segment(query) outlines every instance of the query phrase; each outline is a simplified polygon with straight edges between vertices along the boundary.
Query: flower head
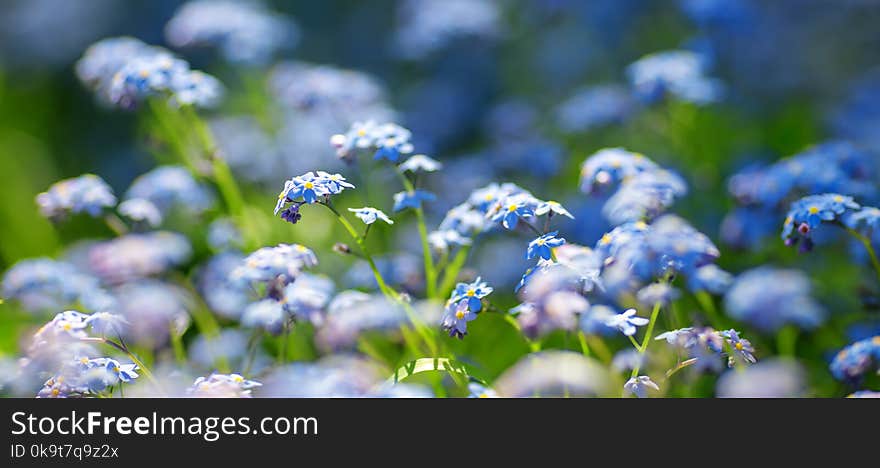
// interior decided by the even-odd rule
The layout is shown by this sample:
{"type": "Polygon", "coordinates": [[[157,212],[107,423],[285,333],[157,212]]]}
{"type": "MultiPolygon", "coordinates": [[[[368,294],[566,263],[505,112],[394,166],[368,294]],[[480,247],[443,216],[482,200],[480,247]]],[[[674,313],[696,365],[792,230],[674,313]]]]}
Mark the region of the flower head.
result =
{"type": "Polygon", "coordinates": [[[689,101],[699,105],[713,102],[719,99],[723,91],[722,85],[716,80],[706,76],[706,62],[704,58],[694,52],[682,50],[675,50],[650,54],[640,59],[629,66],[627,71],[630,82],[638,96],[648,102],[655,102],[668,94],[685,101],[689,101]]]}
{"type": "Polygon", "coordinates": [[[398,166],[400,170],[412,172],[434,172],[440,170],[442,167],[442,163],[423,154],[417,154],[410,157],[398,166]]]}
{"type": "Polygon", "coordinates": [[[364,207],[362,208],[349,208],[348,210],[353,213],[366,224],[368,225],[372,224],[378,220],[382,220],[388,224],[394,224],[394,221],[389,218],[383,211],[370,207],[364,207]]]}
{"type": "Polygon", "coordinates": [[[119,204],[118,209],[119,213],[128,219],[137,222],[143,223],[150,227],[155,228],[161,224],[163,218],[162,214],[156,206],[150,201],[146,199],[136,198],[126,200],[119,204]]]}
{"type": "Polygon", "coordinates": [[[274,247],[264,247],[250,254],[233,273],[233,277],[250,282],[269,282],[281,277],[285,277],[285,283],[291,281],[305,268],[317,265],[318,261],[313,251],[307,247],[297,244],[280,244],[274,247]]]}
{"type": "Polygon", "coordinates": [[[832,375],[839,380],[852,382],[860,380],[865,374],[877,368],[877,364],[880,363],[880,336],[873,337],[858,341],[850,345],[839,351],[831,363],[830,368],[832,375]]]}
{"type": "Polygon", "coordinates": [[[746,322],[764,332],[775,332],[787,324],[793,324],[810,330],[823,322],[825,314],[823,308],[812,299],[810,279],[800,270],[777,269],[765,266],[746,271],[738,276],[728,290],[724,299],[727,313],[734,319],[746,322]]]}
{"type": "Polygon", "coordinates": [[[70,214],[86,213],[93,217],[99,216],[105,209],[116,205],[117,200],[109,186],[98,176],[91,174],[86,174],[75,178],[67,179],[55,183],[47,191],[37,195],[36,200],[42,215],[53,220],[61,219],[70,214]]]}
{"type": "Polygon", "coordinates": [[[598,151],[586,159],[581,167],[580,182],[581,191],[588,194],[599,192],[622,181],[630,178],[641,172],[657,170],[658,166],[644,155],[628,151],[622,148],[606,148],[598,151]]]}
{"type": "Polygon", "coordinates": [[[250,398],[252,389],[262,386],[262,383],[255,381],[246,379],[239,374],[220,374],[214,373],[206,377],[200,377],[196,379],[191,387],[187,390],[187,394],[194,397],[206,398],[250,398]]]}
{"type": "Polygon", "coordinates": [[[846,213],[859,209],[861,207],[851,197],[832,193],[825,194],[807,196],[793,202],[783,224],[782,239],[789,245],[793,245],[803,240],[801,249],[807,251],[811,249],[812,245],[811,233],[824,222],[840,222],[846,213]]]}
{"type": "Polygon", "coordinates": [[[398,212],[409,208],[416,209],[421,208],[423,202],[435,201],[436,197],[433,193],[418,189],[417,189],[413,191],[402,191],[393,195],[394,202],[393,211],[398,212]]]}
{"type": "Polygon", "coordinates": [[[545,260],[550,260],[553,256],[553,249],[565,244],[565,239],[556,237],[559,231],[555,231],[543,235],[533,240],[529,243],[526,255],[527,260],[537,257],[541,258],[545,260]]]}
{"type": "Polygon", "coordinates": [[[137,177],[132,183],[125,195],[125,200],[140,199],[149,201],[164,215],[176,208],[180,208],[188,213],[199,214],[211,208],[215,201],[214,195],[208,187],[196,180],[188,170],[181,166],[160,166],[137,177]]]}
{"type": "Polygon", "coordinates": [[[542,201],[534,211],[536,216],[541,216],[546,214],[553,215],[558,215],[565,216],[571,219],[574,219],[574,216],[559,203],[555,201],[542,201]]]}
{"type": "Polygon", "coordinates": [[[659,391],[659,386],[651,380],[650,376],[640,376],[629,379],[624,386],[624,391],[628,394],[637,396],[639,398],[643,398],[647,397],[647,390],[651,389],[659,391]]]}
{"type": "Polygon", "coordinates": [[[487,212],[487,217],[494,223],[500,222],[504,228],[511,230],[515,229],[520,218],[525,219],[535,216],[535,209],[539,206],[539,201],[530,195],[526,194],[517,194],[509,196],[498,202],[487,212]]]}
{"type": "Polygon", "coordinates": [[[606,325],[610,327],[616,328],[626,336],[630,336],[634,335],[637,329],[636,327],[647,325],[650,321],[645,318],[636,316],[637,311],[634,309],[628,309],[622,313],[608,317],[605,322],[606,325]]]}

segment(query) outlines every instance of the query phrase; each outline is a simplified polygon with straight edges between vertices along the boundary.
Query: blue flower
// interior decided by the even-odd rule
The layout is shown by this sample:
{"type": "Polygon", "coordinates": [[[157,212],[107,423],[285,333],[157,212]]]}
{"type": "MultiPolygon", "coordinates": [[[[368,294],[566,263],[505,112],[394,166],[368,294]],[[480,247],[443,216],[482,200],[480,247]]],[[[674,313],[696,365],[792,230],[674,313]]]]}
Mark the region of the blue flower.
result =
{"type": "Polygon", "coordinates": [[[47,191],[37,195],[36,201],[42,215],[48,218],[56,220],[64,218],[68,214],[86,213],[93,217],[98,217],[106,208],[116,206],[117,200],[109,186],[98,176],[91,174],[86,174],[78,177],[64,180],[55,183],[47,191]]]}
{"type": "Polygon", "coordinates": [[[231,218],[223,217],[212,221],[208,226],[207,241],[209,246],[216,251],[225,251],[234,249],[242,244],[242,234],[231,218]]]}
{"type": "Polygon", "coordinates": [[[809,278],[802,272],[797,270],[779,269],[764,266],[756,268],[740,274],[726,293],[724,301],[727,313],[734,319],[745,322],[765,332],[775,332],[787,324],[793,324],[806,329],[812,329],[821,324],[825,315],[823,308],[810,297],[811,286],[809,278]]]}
{"type": "Polygon", "coordinates": [[[387,123],[376,128],[374,132],[374,143],[376,150],[374,156],[375,160],[386,159],[392,163],[396,163],[402,155],[410,154],[413,150],[413,146],[410,142],[411,132],[407,129],[395,124],[387,123]]]}
{"type": "Polygon", "coordinates": [[[534,211],[536,216],[541,216],[547,214],[551,216],[555,214],[567,217],[574,220],[574,216],[559,203],[551,200],[551,201],[542,201],[534,211]]]}
{"type": "Polygon", "coordinates": [[[680,297],[680,291],[664,282],[653,283],[640,289],[636,294],[637,299],[640,304],[650,307],[659,304],[666,306],[680,297]]]}
{"type": "Polygon", "coordinates": [[[472,245],[472,239],[468,237],[463,236],[457,231],[450,229],[432,231],[428,236],[428,241],[432,249],[439,252],[448,252],[452,247],[459,246],[472,245]]]}
{"type": "Polygon", "coordinates": [[[194,397],[247,398],[251,397],[252,389],[262,386],[262,383],[256,381],[245,379],[241,374],[220,374],[214,373],[207,377],[200,377],[196,379],[191,387],[187,390],[187,394],[194,397]]]}
{"type": "Polygon", "coordinates": [[[859,210],[848,214],[844,219],[844,224],[851,229],[855,230],[868,237],[880,231],[880,209],[873,207],[863,207],[859,210]]]}
{"type": "Polygon", "coordinates": [[[641,154],[628,151],[622,148],[605,148],[598,151],[586,159],[581,167],[580,178],[580,187],[583,192],[589,194],[600,192],[610,186],[632,177],[641,172],[658,170],[658,166],[652,161],[641,154]]]}
{"type": "Polygon", "coordinates": [[[526,257],[528,259],[539,257],[545,260],[550,260],[553,255],[553,249],[566,243],[564,238],[557,238],[558,230],[544,235],[543,235],[531,241],[528,246],[526,257]]]}
{"type": "Polygon", "coordinates": [[[151,231],[143,233],[132,233],[90,246],[88,260],[90,269],[102,279],[113,284],[117,284],[162,273],[184,264],[192,257],[192,247],[187,237],[178,233],[163,231],[151,231]]]}
{"type": "Polygon", "coordinates": [[[458,283],[455,289],[454,289],[448,302],[465,302],[468,310],[476,313],[480,311],[482,307],[481,300],[493,292],[494,289],[484,282],[479,277],[471,283],[458,283]]]}
{"type": "Polygon", "coordinates": [[[649,388],[654,390],[659,391],[659,386],[651,380],[649,376],[637,376],[639,377],[630,378],[624,385],[624,389],[625,393],[636,396],[639,398],[643,398],[647,397],[647,391],[649,388]]]}
{"type": "Polygon", "coordinates": [[[572,133],[588,131],[594,128],[625,121],[633,114],[637,107],[631,94],[626,88],[616,85],[600,85],[584,88],[560,104],[555,111],[556,120],[562,130],[572,133]]]}
{"type": "Polygon", "coordinates": [[[606,325],[610,327],[616,328],[626,336],[633,336],[637,330],[637,327],[647,325],[650,321],[645,318],[636,316],[637,311],[634,309],[628,309],[622,313],[608,317],[605,322],[606,325]]]}
{"type": "Polygon", "coordinates": [[[714,294],[724,294],[733,282],[733,276],[716,265],[710,264],[698,268],[688,277],[687,286],[692,291],[705,291],[714,294]]]}
{"type": "Polygon", "coordinates": [[[148,227],[156,227],[162,223],[162,214],[156,206],[150,201],[146,199],[134,198],[123,201],[117,208],[120,214],[133,221],[145,223],[148,227]]]}
{"type": "Polygon", "coordinates": [[[293,201],[301,197],[306,203],[311,204],[317,202],[320,197],[331,193],[330,185],[328,180],[315,175],[312,171],[291,179],[292,184],[288,190],[283,194],[288,200],[293,201]]]}
{"type": "Polygon", "coordinates": [[[83,55],[76,63],[76,74],[81,81],[94,91],[107,88],[116,72],[121,68],[132,58],[140,55],[150,50],[149,46],[140,40],[130,37],[116,37],[101,40],[89,46],[83,55]]]}
{"type": "Polygon", "coordinates": [[[797,244],[799,240],[803,239],[802,250],[809,250],[812,246],[811,233],[824,222],[840,222],[844,214],[861,208],[851,197],[832,193],[806,196],[792,203],[791,207],[785,219],[781,238],[789,245],[797,244]]]}
{"type": "Polygon", "coordinates": [[[477,316],[476,312],[469,310],[467,301],[461,301],[457,303],[452,302],[447,304],[442,319],[441,326],[448,332],[451,337],[457,337],[461,340],[467,333],[467,322],[474,320],[477,316]]]}
{"type": "Polygon", "coordinates": [[[535,214],[535,209],[539,204],[537,200],[529,195],[525,194],[516,194],[518,195],[508,196],[499,202],[486,214],[494,224],[500,222],[504,227],[510,230],[515,229],[520,218],[524,219],[533,217],[535,214]]]}
{"type": "Polygon", "coordinates": [[[276,300],[270,298],[258,301],[249,305],[244,309],[241,320],[243,326],[262,329],[274,335],[278,335],[282,332],[286,320],[289,316],[285,311],[281,303],[276,300]]]}
{"type": "Polygon", "coordinates": [[[418,189],[411,191],[402,191],[393,195],[394,202],[393,211],[398,212],[408,208],[417,209],[421,208],[423,202],[435,201],[436,197],[433,193],[418,189]]]}
{"type": "Polygon", "coordinates": [[[101,309],[109,305],[102,303],[109,295],[103,288],[98,278],[78,268],[72,264],[47,258],[34,258],[20,261],[7,270],[2,279],[2,297],[8,300],[12,299],[17,300],[23,309],[32,312],[52,312],[72,306],[79,303],[91,310],[101,309]]]}
{"type": "Polygon", "coordinates": [[[706,76],[706,60],[701,56],[691,51],[679,50],[673,50],[648,55],[631,64],[627,69],[628,78],[636,93],[640,98],[650,103],[663,98],[668,94],[680,99],[700,105],[717,101],[723,93],[723,87],[718,81],[706,76]]]}
{"type": "Polygon", "coordinates": [[[331,194],[338,194],[347,188],[352,189],[356,187],[347,181],[341,174],[332,174],[322,171],[317,171],[317,176],[325,181],[327,188],[331,194]]]}
{"type": "Polygon", "coordinates": [[[728,360],[729,367],[733,367],[735,363],[740,362],[748,364],[754,364],[756,360],[753,354],[755,350],[750,341],[741,338],[736,330],[730,329],[719,333],[724,337],[728,344],[730,349],[730,354],[728,360]]]}
{"type": "Polygon", "coordinates": [[[125,195],[125,200],[138,199],[145,199],[154,204],[164,215],[179,206],[189,213],[199,214],[211,208],[215,201],[214,195],[207,186],[197,181],[186,168],[179,166],[160,166],[137,177],[132,183],[125,195]]]}
{"type": "Polygon", "coordinates": [[[202,73],[190,70],[188,63],[175,57],[161,48],[150,48],[139,55],[131,58],[114,74],[106,91],[109,101],[121,108],[128,109],[135,107],[145,100],[155,96],[162,96],[168,98],[170,102],[178,104],[196,104],[210,107],[217,103],[221,90],[219,82],[214,78],[202,73]],[[193,88],[204,85],[209,86],[210,90],[193,88]],[[208,98],[203,100],[196,97],[208,98]]]}
{"type": "Polygon", "coordinates": [[[260,2],[215,1],[195,0],[186,3],[177,10],[165,28],[165,35],[170,45],[181,48],[211,46],[219,49],[224,59],[233,63],[254,64],[266,64],[277,50],[294,46],[298,40],[299,34],[296,25],[290,19],[267,10],[260,2]]]}
{"type": "Polygon", "coordinates": [[[611,223],[616,225],[631,221],[644,220],[651,220],[666,211],[676,200],[687,193],[687,187],[684,181],[677,175],[665,170],[655,170],[643,171],[625,180],[615,194],[607,200],[603,208],[603,214],[611,223]]]}
{"type": "Polygon", "coordinates": [[[863,375],[876,368],[878,362],[880,364],[880,336],[874,336],[874,337],[855,342],[840,351],[835,357],[830,365],[830,369],[834,377],[839,380],[853,382],[860,380],[863,375]]]}
{"type": "Polygon", "coordinates": [[[275,280],[281,275],[288,281],[292,281],[304,268],[316,266],[318,261],[313,251],[299,244],[280,244],[274,247],[266,247],[259,249],[248,256],[238,268],[233,272],[233,277],[246,281],[255,282],[267,282],[275,280]]]}
{"type": "Polygon", "coordinates": [[[439,170],[443,167],[441,163],[423,154],[417,154],[412,156],[398,166],[400,170],[414,172],[434,172],[439,170]]]}
{"type": "Polygon", "coordinates": [[[394,224],[394,221],[389,218],[383,211],[370,207],[364,207],[362,208],[349,208],[348,210],[353,213],[366,224],[369,225],[380,219],[388,224],[394,224]]]}

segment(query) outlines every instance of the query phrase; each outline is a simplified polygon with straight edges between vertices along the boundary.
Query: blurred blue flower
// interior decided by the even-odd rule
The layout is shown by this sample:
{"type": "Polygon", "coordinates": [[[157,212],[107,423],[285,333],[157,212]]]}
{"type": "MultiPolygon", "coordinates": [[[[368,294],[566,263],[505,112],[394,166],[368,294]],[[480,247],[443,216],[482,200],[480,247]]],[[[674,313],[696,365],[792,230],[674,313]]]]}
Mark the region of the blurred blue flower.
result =
{"type": "Polygon", "coordinates": [[[641,172],[658,170],[658,166],[652,161],[641,154],[628,151],[622,148],[604,148],[589,156],[581,166],[580,179],[580,187],[583,192],[589,194],[601,192],[612,186],[630,178],[641,172]]]}
{"type": "Polygon", "coordinates": [[[98,217],[105,209],[116,205],[117,200],[109,186],[98,176],[91,174],[86,174],[78,177],[59,181],[52,185],[48,190],[37,195],[36,202],[42,215],[50,219],[59,220],[70,214],[86,213],[93,217],[98,217]]]}
{"type": "Polygon", "coordinates": [[[164,231],[153,231],[142,233],[130,233],[108,241],[97,243],[89,249],[88,256],[89,268],[107,283],[116,284],[163,273],[186,263],[192,257],[192,248],[188,239],[182,234],[164,231]]]}
{"type": "Polygon", "coordinates": [[[250,304],[246,306],[242,314],[241,323],[245,326],[253,328],[260,328],[273,335],[278,335],[282,333],[286,320],[288,317],[281,303],[271,298],[261,300],[250,304]]]}
{"type": "Polygon", "coordinates": [[[633,336],[637,330],[637,327],[647,325],[650,321],[645,318],[636,316],[637,311],[634,309],[629,309],[621,313],[606,318],[605,324],[610,327],[616,328],[626,336],[633,336]]]}
{"type": "Polygon", "coordinates": [[[410,157],[398,166],[399,169],[403,171],[416,172],[434,172],[440,170],[442,167],[442,163],[423,154],[417,154],[410,157]]]}
{"type": "Polygon", "coordinates": [[[647,307],[652,307],[657,304],[667,306],[682,296],[680,291],[667,283],[652,283],[636,291],[636,297],[639,303],[647,307]]]}
{"type": "Polygon", "coordinates": [[[540,202],[539,206],[534,210],[535,216],[541,216],[547,214],[550,216],[559,215],[574,219],[574,216],[567,210],[558,202],[550,200],[552,201],[544,201],[540,202]]]}
{"type": "Polygon", "coordinates": [[[847,213],[844,218],[844,223],[847,227],[856,231],[869,238],[875,233],[880,231],[880,209],[873,207],[862,207],[857,211],[847,213]]]}
{"type": "Polygon", "coordinates": [[[257,1],[193,0],[180,7],[165,27],[165,36],[169,43],[175,47],[211,46],[218,48],[225,59],[234,63],[254,64],[258,65],[268,63],[277,50],[291,48],[297,43],[299,36],[298,27],[288,18],[268,11],[263,4],[257,1]]]}
{"type": "Polygon", "coordinates": [[[764,332],[774,333],[787,324],[793,324],[806,329],[815,328],[823,322],[825,314],[823,308],[810,297],[811,286],[809,278],[803,273],[797,270],[779,269],[767,266],[763,266],[744,272],[737,277],[725,296],[725,309],[732,318],[748,323],[764,332]],[[766,286],[773,285],[772,289],[766,286]]]}
{"type": "Polygon", "coordinates": [[[481,384],[477,382],[471,382],[468,384],[469,398],[497,398],[498,394],[491,388],[481,384]]]}
{"type": "Polygon", "coordinates": [[[266,283],[283,277],[285,283],[292,282],[303,269],[317,265],[318,261],[312,250],[299,244],[280,244],[274,247],[263,247],[247,256],[241,265],[234,270],[233,277],[248,282],[261,282],[266,283]]]}
{"type": "Polygon", "coordinates": [[[716,265],[710,264],[698,268],[688,277],[687,282],[688,288],[692,291],[704,291],[717,295],[724,294],[733,282],[733,276],[716,265]]]}
{"type": "Polygon", "coordinates": [[[446,47],[456,40],[468,40],[468,46],[493,39],[500,35],[502,15],[499,6],[489,0],[406,0],[400,4],[397,14],[397,28],[394,34],[394,49],[404,58],[419,59],[446,47]]]}
{"type": "Polygon", "coordinates": [[[558,106],[555,110],[556,121],[561,129],[570,133],[588,131],[601,126],[625,122],[636,110],[637,104],[628,90],[622,86],[614,85],[598,85],[581,89],[558,106]]]}
{"type": "Polygon", "coordinates": [[[641,376],[630,378],[624,385],[624,390],[626,394],[634,395],[640,398],[646,398],[648,389],[659,391],[657,384],[653,382],[649,376],[641,376]]]}
{"type": "Polygon", "coordinates": [[[417,209],[422,207],[422,202],[427,202],[434,201],[436,198],[435,194],[419,189],[412,191],[404,191],[393,194],[394,202],[393,211],[398,212],[408,208],[417,209]]]}
{"type": "Polygon", "coordinates": [[[224,398],[247,398],[251,397],[252,389],[262,386],[262,383],[255,381],[246,379],[239,374],[223,374],[213,373],[207,377],[198,377],[187,391],[187,395],[193,397],[224,398]]]}
{"type": "Polygon", "coordinates": [[[209,246],[216,251],[222,252],[238,248],[242,243],[242,234],[231,218],[226,217],[220,218],[213,221],[208,225],[207,240],[209,246]]]}
{"type": "Polygon", "coordinates": [[[199,214],[211,208],[215,202],[214,195],[207,186],[197,181],[188,170],[180,166],[160,166],[140,176],[133,181],[125,195],[125,200],[136,199],[144,199],[151,202],[165,215],[175,208],[180,208],[189,213],[199,214]]]}
{"type": "Polygon", "coordinates": [[[684,50],[671,50],[648,55],[631,64],[627,69],[628,78],[636,93],[640,98],[650,103],[663,98],[668,94],[678,99],[691,102],[699,105],[711,103],[720,99],[723,93],[723,86],[719,81],[707,76],[707,64],[705,58],[693,52],[684,50]]]}
{"type": "Polygon", "coordinates": [[[540,205],[539,201],[529,194],[517,194],[506,197],[497,203],[487,212],[487,215],[493,223],[501,223],[504,228],[511,230],[515,229],[520,218],[527,219],[535,216],[535,210],[540,205]]]}
{"type": "Polygon", "coordinates": [[[854,343],[839,351],[831,363],[830,368],[832,374],[836,379],[844,381],[855,382],[859,380],[867,373],[875,369],[880,359],[880,336],[875,336],[854,343]]]}
{"type": "Polygon", "coordinates": [[[163,216],[159,210],[150,200],[137,198],[133,198],[126,200],[119,204],[118,209],[119,213],[126,218],[135,222],[143,223],[147,226],[154,228],[158,226],[162,223],[163,216]]]}
{"type": "Polygon", "coordinates": [[[650,170],[640,172],[624,181],[614,195],[607,200],[603,208],[603,214],[609,222],[616,225],[631,221],[645,220],[649,221],[666,211],[676,200],[687,193],[687,185],[677,174],[664,170],[650,170]]]}
{"type": "Polygon", "coordinates": [[[79,304],[85,306],[90,310],[98,310],[94,306],[103,307],[106,302],[97,299],[106,299],[107,293],[101,285],[99,279],[69,263],[45,258],[33,258],[17,262],[5,272],[2,281],[2,297],[8,300],[17,300],[26,311],[37,313],[52,312],[79,304]]]}

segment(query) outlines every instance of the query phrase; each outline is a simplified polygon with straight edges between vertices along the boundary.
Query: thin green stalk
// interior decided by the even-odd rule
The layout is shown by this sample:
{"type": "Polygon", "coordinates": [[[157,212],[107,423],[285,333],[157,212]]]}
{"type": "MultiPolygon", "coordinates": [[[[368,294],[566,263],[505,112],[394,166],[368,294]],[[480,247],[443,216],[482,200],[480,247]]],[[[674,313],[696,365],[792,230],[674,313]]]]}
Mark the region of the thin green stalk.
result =
{"type": "Polygon", "coordinates": [[[183,343],[181,334],[176,331],[172,325],[169,331],[170,336],[175,359],[179,365],[185,365],[187,360],[186,352],[183,343]]]}
{"type": "Polygon", "coordinates": [[[860,241],[865,247],[867,251],[879,280],[880,280],[880,262],[874,249],[869,238],[854,230],[846,227],[847,232],[848,232],[860,241]]]}
{"type": "Polygon", "coordinates": [[[792,325],[787,325],[778,332],[777,339],[777,351],[781,356],[794,357],[796,354],[796,345],[798,333],[798,329],[792,325]]]}
{"type": "Polygon", "coordinates": [[[472,245],[466,245],[460,248],[445,270],[438,289],[439,297],[446,297],[454,287],[461,269],[464,265],[468,257],[472,245]]]}
{"type": "Polygon", "coordinates": [[[705,291],[697,291],[693,295],[706,315],[713,327],[717,329],[726,329],[724,321],[718,312],[713,299],[709,293],[705,291]]]}
{"type": "MultiPolygon", "coordinates": [[[[428,239],[428,231],[423,209],[420,207],[415,209],[419,233],[422,246],[424,267],[425,269],[426,293],[428,298],[437,298],[437,271],[434,262],[428,239]]],[[[407,178],[405,174],[398,169],[395,169],[405,188],[408,192],[413,192],[415,188],[411,181],[407,178]]]]}
{"type": "Polygon", "coordinates": [[[580,345],[582,353],[585,357],[590,357],[591,354],[589,346],[587,342],[587,338],[583,331],[578,330],[578,338],[580,345]]]}
{"type": "MultiPolygon", "coordinates": [[[[645,335],[641,344],[638,348],[639,357],[640,357],[639,361],[644,354],[652,338],[653,330],[657,320],[661,307],[661,303],[657,302],[654,306],[650,319],[646,329],[645,335]]],[[[641,363],[637,362],[632,371],[630,378],[636,378],[639,374],[641,363]]]]}
{"type": "Polygon", "coordinates": [[[348,220],[344,217],[328,202],[322,204],[331,210],[349,234],[357,243],[364,257],[368,263],[380,289],[380,291],[390,299],[398,302],[399,296],[386,282],[377,267],[371,255],[367,249],[364,240],[357,232],[348,220]]]}
{"type": "Polygon", "coordinates": [[[108,213],[104,218],[106,225],[118,236],[123,236],[129,232],[127,225],[117,215],[113,213],[108,213]]]}
{"type": "Polygon", "coordinates": [[[137,367],[141,374],[143,374],[157,389],[161,391],[162,387],[156,379],[150,370],[134,353],[129,350],[127,346],[122,345],[106,338],[93,338],[83,338],[82,341],[90,341],[103,343],[108,345],[127,355],[137,367]]]}

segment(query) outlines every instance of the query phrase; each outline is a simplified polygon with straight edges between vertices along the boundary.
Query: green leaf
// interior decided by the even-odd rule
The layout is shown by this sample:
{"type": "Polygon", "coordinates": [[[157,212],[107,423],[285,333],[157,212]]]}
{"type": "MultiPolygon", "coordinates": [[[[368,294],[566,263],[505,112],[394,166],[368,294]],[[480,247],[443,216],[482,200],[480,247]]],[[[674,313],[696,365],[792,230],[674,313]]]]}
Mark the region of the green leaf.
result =
{"type": "Polygon", "coordinates": [[[465,386],[470,377],[464,365],[447,358],[421,358],[409,362],[398,368],[389,380],[395,384],[408,378],[416,374],[435,371],[446,372],[455,380],[458,385],[465,386]]]}

